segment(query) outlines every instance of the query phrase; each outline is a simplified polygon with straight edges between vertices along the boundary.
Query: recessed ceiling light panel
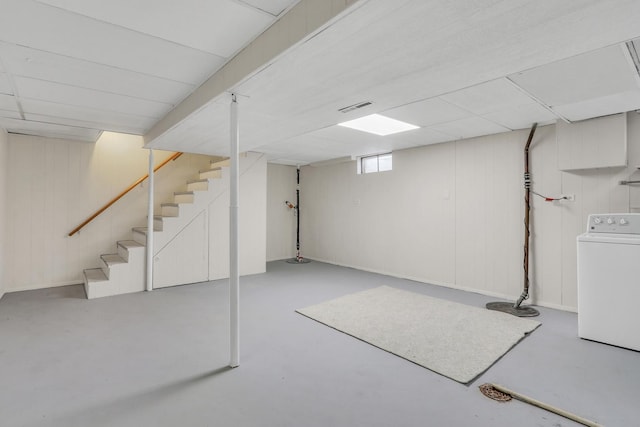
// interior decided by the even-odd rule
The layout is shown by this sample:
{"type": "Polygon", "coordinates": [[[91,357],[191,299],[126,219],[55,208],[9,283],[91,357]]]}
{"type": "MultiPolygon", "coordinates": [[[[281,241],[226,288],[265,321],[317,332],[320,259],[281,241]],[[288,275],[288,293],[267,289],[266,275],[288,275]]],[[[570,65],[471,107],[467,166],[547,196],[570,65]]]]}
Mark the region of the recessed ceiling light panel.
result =
{"type": "Polygon", "coordinates": [[[358,119],[340,123],[338,125],[382,136],[394,134],[419,128],[419,126],[414,125],[377,114],[372,114],[358,119]]]}

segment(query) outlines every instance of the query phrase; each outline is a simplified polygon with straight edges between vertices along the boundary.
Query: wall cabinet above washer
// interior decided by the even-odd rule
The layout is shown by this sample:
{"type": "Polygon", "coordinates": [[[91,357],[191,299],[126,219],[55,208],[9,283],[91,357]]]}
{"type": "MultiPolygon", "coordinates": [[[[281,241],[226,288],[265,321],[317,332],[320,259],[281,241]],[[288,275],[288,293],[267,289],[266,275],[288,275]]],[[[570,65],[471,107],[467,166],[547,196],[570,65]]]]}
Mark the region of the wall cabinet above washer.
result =
{"type": "Polygon", "coordinates": [[[613,115],[571,123],[566,123],[558,120],[556,127],[556,134],[558,150],[558,166],[560,170],[567,171],[573,170],[627,166],[627,118],[626,113],[613,115]]]}

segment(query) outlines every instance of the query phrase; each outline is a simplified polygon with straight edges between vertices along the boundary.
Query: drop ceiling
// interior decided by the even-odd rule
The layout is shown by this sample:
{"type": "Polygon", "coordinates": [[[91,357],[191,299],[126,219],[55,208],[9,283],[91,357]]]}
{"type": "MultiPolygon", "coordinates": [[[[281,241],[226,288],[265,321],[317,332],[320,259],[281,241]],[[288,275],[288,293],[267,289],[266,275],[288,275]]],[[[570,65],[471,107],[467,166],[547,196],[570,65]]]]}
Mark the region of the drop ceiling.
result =
{"type": "MultiPolygon", "coordinates": [[[[360,2],[319,34],[291,50],[264,69],[229,90],[239,93],[241,149],[264,152],[273,163],[304,164],[339,158],[376,153],[528,128],[534,123],[549,124],[557,120],[576,121],[640,108],[640,79],[627,42],[640,38],[640,2],[562,1],[547,2],[511,1],[397,1],[370,0],[360,2]],[[382,137],[339,127],[338,123],[373,113],[377,113],[418,125],[420,129],[382,137]],[[338,112],[341,108],[367,101],[373,104],[345,113],[338,112]]],[[[229,94],[223,94],[209,104],[148,143],[148,147],[192,150],[196,152],[225,154],[228,146],[229,94]]]]}
{"type": "MultiPolygon", "coordinates": [[[[159,2],[151,0],[114,0],[107,2],[79,0],[4,0],[0,17],[0,126],[15,132],[93,140],[104,130],[146,135],[147,147],[217,155],[228,154],[230,92],[239,94],[241,149],[265,152],[272,163],[297,164],[389,151],[526,128],[534,122],[545,124],[558,120],[573,121],[640,109],[640,78],[636,54],[640,49],[640,1],[624,0],[614,2],[561,0],[550,2],[479,0],[396,0],[359,0],[320,29],[245,77],[175,123],[166,115],[190,94],[199,94],[199,86],[260,34],[299,3],[291,0],[256,1],[226,0],[159,2]],[[336,126],[340,122],[354,119],[374,112],[421,126],[415,130],[382,137],[336,126]],[[372,105],[341,114],[340,108],[367,101],[372,105]]],[[[320,3],[325,0],[303,0],[300,5],[320,3]]],[[[309,19],[297,12],[299,20],[309,19]]]]}
{"type": "Polygon", "coordinates": [[[131,0],[90,1],[84,0],[3,0],[0,6],[0,125],[11,132],[94,141],[105,130],[142,135],[239,51],[258,36],[294,4],[297,0],[183,0],[179,1],[131,0]]]}

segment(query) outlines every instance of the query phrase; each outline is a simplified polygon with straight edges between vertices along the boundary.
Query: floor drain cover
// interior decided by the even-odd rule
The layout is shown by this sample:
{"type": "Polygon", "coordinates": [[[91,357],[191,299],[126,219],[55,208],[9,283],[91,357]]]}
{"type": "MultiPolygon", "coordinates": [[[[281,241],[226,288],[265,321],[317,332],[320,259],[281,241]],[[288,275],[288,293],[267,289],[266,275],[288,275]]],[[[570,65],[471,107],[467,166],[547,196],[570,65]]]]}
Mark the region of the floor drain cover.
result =
{"type": "Polygon", "coordinates": [[[292,264],[305,264],[310,262],[310,260],[300,257],[295,258],[287,259],[286,262],[292,264]]]}
{"type": "Polygon", "coordinates": [[[482,394],[494,400],[502,402],[506,402],[512,400],[512,397],[508,394],[501,392],[494,388],[492,384],[486,384],[479,386],[479,388],[482,394]]]}
{"type": "Polygon", "coordinates": [[[524,306],[514,307],[514,303],[508,302],[491,302],[486,304],[486,308],[490,310],[500,311],[506,313],[511,314],[515,316],[522,317],[534,317],[539,315],[539,312],[531,306],[524,306]]]}

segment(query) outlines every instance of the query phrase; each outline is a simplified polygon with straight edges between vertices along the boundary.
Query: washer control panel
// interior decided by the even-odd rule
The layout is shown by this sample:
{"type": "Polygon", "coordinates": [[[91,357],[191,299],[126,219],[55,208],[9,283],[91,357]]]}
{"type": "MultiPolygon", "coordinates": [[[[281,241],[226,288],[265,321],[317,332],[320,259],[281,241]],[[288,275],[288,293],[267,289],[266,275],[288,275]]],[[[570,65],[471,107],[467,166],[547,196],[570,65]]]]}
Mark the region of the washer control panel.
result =
{"type": "Polygon", "coordinates": [[[627,213],[623,214],[592,214],[588,216],[587,233],[606,233],[629,234],[636,234],[640,235],[640,213],[627,213]]]}

